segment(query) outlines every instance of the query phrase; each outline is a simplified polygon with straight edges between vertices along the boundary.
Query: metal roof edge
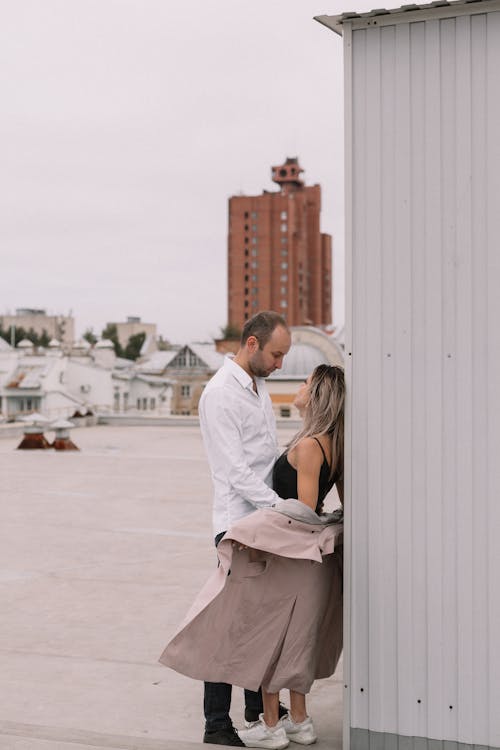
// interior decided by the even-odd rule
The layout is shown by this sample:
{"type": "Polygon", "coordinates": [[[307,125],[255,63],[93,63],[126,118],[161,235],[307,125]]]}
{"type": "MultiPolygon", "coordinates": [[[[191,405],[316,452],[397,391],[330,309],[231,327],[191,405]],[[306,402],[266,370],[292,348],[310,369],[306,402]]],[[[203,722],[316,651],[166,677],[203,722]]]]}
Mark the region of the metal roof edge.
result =
{"type": "Polygon", "coordinates": [[[398,23],[421,21],[430,18],[442,19],[465,15],[475,15],[500,10],[500,0],[434,0],[434,2],[423,4],[409,4],[393,9],[375,9],[364,13],[349,12],[338,15],[323,15],[315,16],[314,19],[339,35],[343,35],[343,25],[349,23],[353,29],[360,29],[381,26],[394,25],[398,23]]]}
{"type": "Polygon", "coordinates": [[[315,16],[313,20],[318,22],[336,33],[341,36],[343,35],[342,26],[342,16],[336,16],[321,15],[315,16]]]}

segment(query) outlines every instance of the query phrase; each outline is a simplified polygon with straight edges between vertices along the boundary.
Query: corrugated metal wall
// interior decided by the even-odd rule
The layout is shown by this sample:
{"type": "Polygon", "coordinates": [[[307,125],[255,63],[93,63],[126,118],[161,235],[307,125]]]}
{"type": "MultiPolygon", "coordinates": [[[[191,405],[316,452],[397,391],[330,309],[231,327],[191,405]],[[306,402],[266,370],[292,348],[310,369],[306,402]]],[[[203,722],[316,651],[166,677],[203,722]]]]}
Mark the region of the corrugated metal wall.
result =
{"type": "Polygon", "coordinates": [[[350,245],[347,354],[351,394],[350,421],[352,515],[347,530],[350,537],[348,676],[349,726],[378,732],[500,747],[500,53],[500,12],[355,30],[345,26],[347,103],[347,240],[350,245]]]}

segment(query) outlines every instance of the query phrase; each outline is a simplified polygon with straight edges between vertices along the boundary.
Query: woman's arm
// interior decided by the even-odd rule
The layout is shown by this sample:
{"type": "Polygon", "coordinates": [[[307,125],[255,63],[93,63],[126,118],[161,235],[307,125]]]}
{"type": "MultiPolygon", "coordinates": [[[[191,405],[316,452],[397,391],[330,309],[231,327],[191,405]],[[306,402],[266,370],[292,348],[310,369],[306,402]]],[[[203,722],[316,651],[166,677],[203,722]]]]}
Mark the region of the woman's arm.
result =
{"type": "Polygon", "coordinates": [[[298,499],[316,511],[318,497],[320,472],[323,461],[323,455],[320,448],[314,439],[308,437],[301,440],[297,445],[294,450],[293,462],[297,471],[297,481],[298,499]]]}

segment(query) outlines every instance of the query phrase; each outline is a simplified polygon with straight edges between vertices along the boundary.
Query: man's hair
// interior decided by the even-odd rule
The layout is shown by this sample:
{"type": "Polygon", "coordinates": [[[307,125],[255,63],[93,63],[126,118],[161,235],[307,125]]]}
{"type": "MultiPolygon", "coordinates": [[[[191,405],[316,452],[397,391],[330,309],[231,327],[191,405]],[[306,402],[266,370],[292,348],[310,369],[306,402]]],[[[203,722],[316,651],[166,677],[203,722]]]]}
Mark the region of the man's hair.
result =
{"type": "Polygon", "coordinates": [[[241,339],[241,346],[244,346],[250,336],[254,336],[258,340],[260,350],[264,347],[270,339],[276,327],[281,326],[288,330],[288,326],[283,316],[273,311],[262,311],[255,315],[246,322],[243,328],[241,339]]]}

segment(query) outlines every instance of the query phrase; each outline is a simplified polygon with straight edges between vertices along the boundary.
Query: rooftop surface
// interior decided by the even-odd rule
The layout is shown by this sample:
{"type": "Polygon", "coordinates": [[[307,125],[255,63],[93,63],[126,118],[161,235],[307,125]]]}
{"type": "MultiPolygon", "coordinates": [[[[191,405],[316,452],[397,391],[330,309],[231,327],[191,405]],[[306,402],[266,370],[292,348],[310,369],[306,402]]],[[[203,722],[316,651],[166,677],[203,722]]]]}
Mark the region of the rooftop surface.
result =
{"type": "MultiPolygon", "coordinates": [[[[203,746],[202,685],[156,663],[161,652],[215,563],[211,526],[211,482],[197,426],[99,427],[73,429],[71,436],[82,452],[15,451],[19,436],[0,439],[1,486],[0,491],[0,596],[3,604],[0,620],[0,750],[78,750],[106,748],[122,750],[187,750],[203,746]]],[[[315,683],[308,704],[319,734],[318,750],[340,750],[342,729],[342,677],[340,671],[332,678],[315,683]]],[[[232,714],[235,725],[242,727],[242,691],[235,687],[232,714]]],[[[290,428],[279,429],[279,440],[283,445],[291,435],[290,428]]]]}

